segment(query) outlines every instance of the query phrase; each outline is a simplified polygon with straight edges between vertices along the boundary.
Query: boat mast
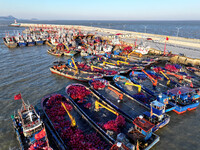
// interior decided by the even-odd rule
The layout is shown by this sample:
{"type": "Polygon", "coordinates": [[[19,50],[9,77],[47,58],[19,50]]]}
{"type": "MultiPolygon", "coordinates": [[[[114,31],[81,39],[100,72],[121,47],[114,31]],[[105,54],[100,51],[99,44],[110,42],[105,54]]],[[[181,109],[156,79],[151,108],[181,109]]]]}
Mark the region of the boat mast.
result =
{"type": "MultiPolygon", "coordinates": [[[[25,103],[23,98],[21,97],[23,108],[24,106],[24,110],[26,110],[26,108],[25,103]]],[[[21,94],[21,93],[20,92],[20,94],[21,94]]]]}

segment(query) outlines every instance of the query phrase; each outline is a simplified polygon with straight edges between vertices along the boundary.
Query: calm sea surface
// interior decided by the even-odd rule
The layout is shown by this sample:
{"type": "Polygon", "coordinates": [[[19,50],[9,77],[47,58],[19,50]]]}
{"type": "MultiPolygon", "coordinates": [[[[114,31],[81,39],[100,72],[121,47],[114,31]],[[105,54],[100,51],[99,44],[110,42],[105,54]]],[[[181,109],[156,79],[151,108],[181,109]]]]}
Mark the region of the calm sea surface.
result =
{"type": "MultiPolygon", "coordinates": [[[[47,46],[38,46],[10,49],[5,46],[2,39],[5,35],[5,32],[9,32],[11,35],[18,30],[21,32],[25,28],[20,28],[8,27],[9,21],[0,21],[0,150],[17,149],[19,148],[18,142],[14,134],[14,131],[12,127],[12,122],[10,116],[20,108],[21,108],[21,101],[14,101],[14,95],[21,91],[24,101],[28,101],[32,104],[40,108],[40,99],[45,96],[52,93],[59,92],[63,93],[64,89],[68,84],[76,82],[53,74],[52,75],[49,69],[53,61],[60,60],[67,60],[67,57],[59,58],[50,55],[46,52],[49,47],[47,46]]],[[[171,119],[170,123],[165,127],[156,132],[160,137],[160,142],[152,149],[157,150],[168,150],[172,149],[189,150],[195,150],[200,149],[200,108],[182,115],[178,115],[172,112],[170,113],[171,119]]],[[[199,38],[200,28],[200,21],[188,22],[184,21],[172,22],[167,22],[139,21],[135,22],[125,21],[64,21],[37,21],[37,23],[69,24],[76,24],[109,28],[131,30],[133,31],[144,32],[146,25],[147,27],[145,32],[152,33],[172,35],[176,36],[177,32],[175,27],[182,27],[179,32],[179,36],[191,38],[199,38]]]]}

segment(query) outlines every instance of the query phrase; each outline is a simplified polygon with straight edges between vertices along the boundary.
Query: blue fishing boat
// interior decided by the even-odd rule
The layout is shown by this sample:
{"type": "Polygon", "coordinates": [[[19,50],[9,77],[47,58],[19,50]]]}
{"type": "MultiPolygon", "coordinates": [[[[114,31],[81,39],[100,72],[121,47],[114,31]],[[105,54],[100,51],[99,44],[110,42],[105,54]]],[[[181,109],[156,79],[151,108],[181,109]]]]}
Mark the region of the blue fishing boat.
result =
{"type": "Polygon", "coordinates": [[[165,125],[169,123],[170,119],[170,115],[165,114],[165,105],[157,101],[155,101],[151,102],[151,107],[153,111],[150,113],[150,111],[149,107],[144,107],[144,105],[140,104],[137,100],[132,97],[121,91],[117,88],[113,86],[107,81],[104,79],[94,79],[89,81],[89,84],[95,93],[97,95],[101,98],[118,112],[121,114],[126,118],[132,121],[138,116],[142,114],[144,115],[146,119],[155,125],[153,129],[151,130],[154,132],[165,125]],[[147,115],[150,114],[152,114],[151,115],[147,115]]]}
{"type": "Polygon", "coordinates": [[[35,41],[30,37],[27,37],[26,42],[27,42],[27,46],[34,46],[35,45],[35,41]]]}
{"type": "Polygon", "coordinates": [[[151,69],[158,73],[159,73],[160,76],[168,79],[172,83],[174,83],[178,85],[179,86],[187,86],[193,88],[198,88],[200,85],[199,80],[198,82],[199,78],[196,76],[188,73],[187,70],[182,68],[183,69],[176,69],[178,68],[180,68],[180,66],[178,65],[168,65],[174,67],[175,69],[171,69],[171,71],[168,66],[168,71],[166,68],[162,67],[151,67],[151,69]],[[179,67],[175,68],[177,67],[174,66],[179,66],[179,67]]]}
{"type": "Polygon", "coordinates": [[[200,94],[200,89],[195,89],[184,86],[180,87],[178,87],[171,89],[164,93],[169,97],[169,98],[172,103],[176,104],[176,108],[173,111],[177,113],[177,114],[181,114],[187,111],[188,110],[190,111],[195,109],[197,108],[199,104],[200,94]]]}
{"type": "Polygon", "coordinates": [[[130,78],[132,82],[136,84],[141,85],[142,89],[146,91],[148,93],[156,97],[158,101],[164,104],[166,104],[166,112],[168,112],[174,109],[175,109],[175,104],[174,104],[170,102],[169,101],[167,96],[163,94],[162,93],[179,85],[177,83],[172,81],[162,72],[159,74],[149,70],[145,71],[146,70],[142,70],[142,72],[132,71],[129,75],[130,78]]]}
{"type": "Polygon", "coordinates": [[[130,149],[135,149],[136,146],[141,149],[145,149],[145,150],[149,149],[155,145],[159,140],[159,137],[155,134],[152,131],[155,125],[151,123],[147,120],[142,117],[137,117],[132,121],[127,120],[114,109],[109,105],[105,102],[88,88],[83,85],[79,84],[71,84],[66,87],[66,92],[69,97],[70,100],[77,110],[79,110],[84,118],[86,118],[92,122],[95,126],[99,128],[102,133],[103,134],[113,141],[113,145],[110,150],[113,150],[117,148],[130,149]]]}
{"type": "Polygon", "coordinates": [[[16,37],[16,40],[19,47],[25,47],[27,44],[24,39],[23,36],[23,35],[18,34],[20,35],[16,37]]]}
{"type": "MultiPolygon", "coordinates": [[[[154,96],[150,94],[144,90],[143,90],[141,85],[139,84],[134,83],[129,79],[123,76],[115,75],[117,76],[114,76],[113,80],[116,86],[125,93],[132,97],[142,104],[142,105],[146,106],[150,108],[150,103],[155,100],[156,100],[155,96],[154,96]]],[[[164,96],[157,96],[157,101],[158,101],[165,104],[166,105],[165,112],[171,111],[171,110],[175,109],[175,105],[174,104],[169,102],[169,99],[164,96]]]]}
{"type": "Polygon", "coordinates": [[[40,39],[36,39],[35,42],[36,45],[43,45],[44,43],[44,41],[43,40],[39,38],[40,39]]]}
{"type": "Polygon", "coordinates": [[[24,47],[28,44],[24,41],[18,41],[18,43],[17,43],[19,47],[24,47]]]}

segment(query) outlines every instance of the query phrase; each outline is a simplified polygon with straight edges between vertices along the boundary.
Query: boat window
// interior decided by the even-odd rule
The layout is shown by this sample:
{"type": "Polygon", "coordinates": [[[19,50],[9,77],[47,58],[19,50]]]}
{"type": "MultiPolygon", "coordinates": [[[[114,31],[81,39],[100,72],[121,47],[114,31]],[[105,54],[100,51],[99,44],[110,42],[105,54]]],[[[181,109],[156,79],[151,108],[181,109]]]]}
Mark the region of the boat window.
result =
{"type": "Polygon", "coordinates": [[[137,125],[136,127],[136,131],[137,129],[140,133],[142,131],[141,128],[140,129],[137,125]]]}

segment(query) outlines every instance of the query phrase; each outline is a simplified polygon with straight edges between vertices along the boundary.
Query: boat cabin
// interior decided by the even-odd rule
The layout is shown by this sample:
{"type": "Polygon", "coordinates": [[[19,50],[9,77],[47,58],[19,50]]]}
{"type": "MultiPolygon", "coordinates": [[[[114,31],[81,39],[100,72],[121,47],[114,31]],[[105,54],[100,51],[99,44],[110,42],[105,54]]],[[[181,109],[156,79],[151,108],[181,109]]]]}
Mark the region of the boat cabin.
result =
{"type": "Polygon", "coordinates": [[[169,97],[169,99],[171,99],[173,101],[177,102],[181,104],[185,104],[190,101],[193,100],[195,100],[197,96],[195,89],[184,86],[180,87],[177,87],[173,89],[168,90],[167,93],[169,97]]]}
{"type": "Polygon", "coordinates": [[[151,120],[151,122],[156,124],[158,122],[162,121],[164,118],[166,105],[162,103],[155,100],[156,101],[151,102],[150,106],[151,108],[151,112],[146,111],[145,113],[144,111],[144,117],[149,120],[151,120]]]}
{"type": "Polygon", "coordinates": [[[152,129],[155,125],[150,122],[147,120],[142,117],[144,116],[140,116],[136,118],[135,118],[133,122],[133,123],[135,126],[135,130],[144,136],[144,140],[147,141],[152,135],[152,129]]]}
{"type": "Polygon", "coordinates": [[[167,95],[163,94],[159,94],[157,97],[157,101],[166,105],[169,103],[169,97],[167,95]]]}
{"type": "Polygon", "coordinates": [[[22,119],[22,124],[23,128],[24,136],[30,136],[34,133],[41,130],[43,127],[42,128],[42,123],[38,114],[36,113],[34,107],[33,109],[31,105],[30,107],[27,107],[29,108],[20,112],[19,113],[21,121],[22,119]]]}

